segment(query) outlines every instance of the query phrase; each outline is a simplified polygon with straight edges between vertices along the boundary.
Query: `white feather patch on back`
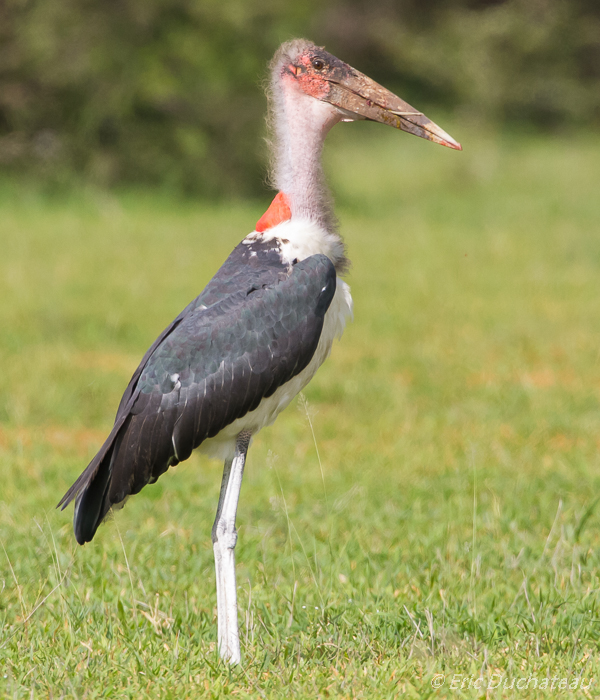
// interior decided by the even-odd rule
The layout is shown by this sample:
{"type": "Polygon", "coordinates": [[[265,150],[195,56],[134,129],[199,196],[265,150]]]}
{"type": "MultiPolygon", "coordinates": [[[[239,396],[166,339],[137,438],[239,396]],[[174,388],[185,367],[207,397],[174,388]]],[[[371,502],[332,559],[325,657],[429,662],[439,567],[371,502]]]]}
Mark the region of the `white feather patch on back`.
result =
{"type": "Polygon", "coordinates": [[[244,239],[243,243],[248,244],[256,240],[268,241],[277,239],[280,246],[282,257],[289,265],[296,260],[300,261],[312,255],[323,254],[330,258],[334,264],[344,256],[344,248],[343,243],[339,235],[327,231],[317,223],[308,219],[296,218],[283,222],[263,232],[253,232],[244,239]]]}

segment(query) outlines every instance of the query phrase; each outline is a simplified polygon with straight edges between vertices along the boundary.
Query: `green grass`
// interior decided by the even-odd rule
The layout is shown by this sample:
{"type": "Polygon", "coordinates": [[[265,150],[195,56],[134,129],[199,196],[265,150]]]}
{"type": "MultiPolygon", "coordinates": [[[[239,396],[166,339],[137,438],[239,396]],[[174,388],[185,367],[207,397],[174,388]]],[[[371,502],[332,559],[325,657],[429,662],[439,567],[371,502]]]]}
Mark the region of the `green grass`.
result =
{"type": "Polygon", "coordinates": [[[6,184],[0,192],[0,544],[0,694],[12,698],[356,697],[360,698],[423,697],[593,697],[600,687],[600,535],[600,293],[600,137],[587,134],[547,138],[459,133],[466,151],[461,154],[364,123],[337,130],[326,156],[353,267],[348,277],[355,300],[355,320],[306,392],[307,404],[295,403],[254,441],[239,505],[238,577],[244,666],[231,670],[218,661],[216,650],[216,600],[210,537],[222,465],[193,457],[127,503],[84,549],[76,546],[68,513],[53,507],[95,452],[109,430],[120,395],[143,352],[158,333],[198,291],[261,213],[261,205],[239,203],[212,208],[138,192],[115,197],[85,189],[60,200],[6,184]],[[501,676],[510,681],[554,679],[554,689],[487,689],[501,676]],[[561,689],[584,678],[591,690],[561,689]],[[437,673],[447,678],[440,690],[431,687],[437,673]]]}

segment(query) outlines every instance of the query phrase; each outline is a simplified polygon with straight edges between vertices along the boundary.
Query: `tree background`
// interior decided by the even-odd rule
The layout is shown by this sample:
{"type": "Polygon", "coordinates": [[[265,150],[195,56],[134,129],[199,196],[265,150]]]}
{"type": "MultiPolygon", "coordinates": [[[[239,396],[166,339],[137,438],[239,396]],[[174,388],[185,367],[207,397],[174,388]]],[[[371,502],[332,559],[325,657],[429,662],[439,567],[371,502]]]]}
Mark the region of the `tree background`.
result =
{"type": "Polygon", "coordinates": [[[261,190],[265,172],[264,125],[265,99],[261,87],[270,57],[280,42],[299,35],[308,37],[417,105],[452,110],[459,117],[493,124],[552,129],[600,125],[600,3],[593,0],[339,0],[333,2],[261,0],[0,0],[0,168],[5,174],[32,177],[48,183],[72,182],[74,178],[106,187],[123,184],[158,185],[197,196],[249,195],[261,190]]]}

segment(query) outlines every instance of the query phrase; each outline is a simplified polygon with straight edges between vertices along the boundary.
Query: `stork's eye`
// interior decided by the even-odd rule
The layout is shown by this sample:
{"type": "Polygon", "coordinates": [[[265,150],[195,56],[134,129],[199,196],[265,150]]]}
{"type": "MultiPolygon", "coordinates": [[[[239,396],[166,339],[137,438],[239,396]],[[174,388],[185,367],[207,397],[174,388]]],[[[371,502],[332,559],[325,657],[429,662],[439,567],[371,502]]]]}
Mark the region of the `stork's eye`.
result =
{"type": "Polygon", "coordinates": [[[319,71],[323,70],[325,66],[325,62],[322,59],[318,58],[314,58],[312,61],[312,65],[315,70],[319,71]]]}

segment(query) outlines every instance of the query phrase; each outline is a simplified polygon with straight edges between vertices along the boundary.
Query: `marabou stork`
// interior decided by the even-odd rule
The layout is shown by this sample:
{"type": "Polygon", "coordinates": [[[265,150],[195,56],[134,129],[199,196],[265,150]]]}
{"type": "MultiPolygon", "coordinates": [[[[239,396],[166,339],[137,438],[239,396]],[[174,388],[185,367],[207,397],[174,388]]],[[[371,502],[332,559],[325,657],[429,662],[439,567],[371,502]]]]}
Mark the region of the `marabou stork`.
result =
{"type": "Polygon", "coordinates": [[[216,572],[218,611],[218,643],[221,656],[231,663],[240,663],[234,552],[237,537],[235,520],[247,450],[254,435],[273,420],[306,385],[329,354],[334,338],[339,337],[353,308],[349,287],[340,277],[348,266],[343,241],[340,237],[321,166],[321,151],[327,131],[339,121],[375,120],[459,151],[461,146],[428,118],[380,85],[308,40],[295,40],[281,45],[272,62],[270,92],[271,124],[274,133],[273,178],[278,194],[253,231],[242,240],[198,297],[189,304],[159,336],[142,359],[122,397],[112,431],[98,453],[58,504],[64,508],[75,497],[74,530],[79,545],[90,541],[109,510],[154,481],[170,467],[188,458],[194,449],[225,461],[217,512],[212,531],[216,572]]]}

